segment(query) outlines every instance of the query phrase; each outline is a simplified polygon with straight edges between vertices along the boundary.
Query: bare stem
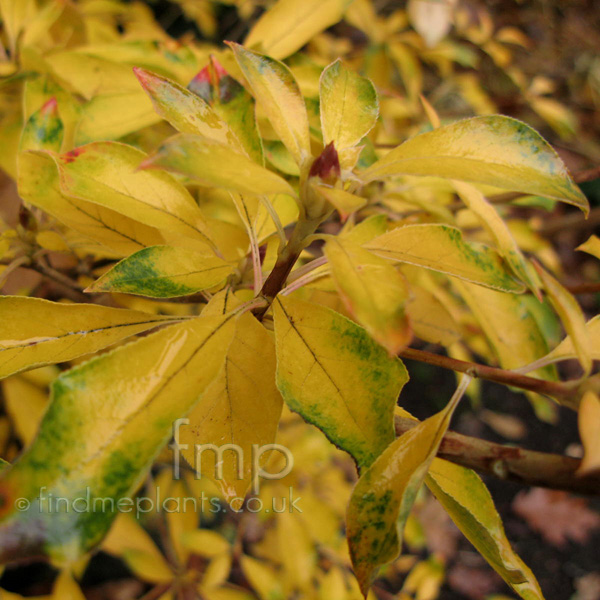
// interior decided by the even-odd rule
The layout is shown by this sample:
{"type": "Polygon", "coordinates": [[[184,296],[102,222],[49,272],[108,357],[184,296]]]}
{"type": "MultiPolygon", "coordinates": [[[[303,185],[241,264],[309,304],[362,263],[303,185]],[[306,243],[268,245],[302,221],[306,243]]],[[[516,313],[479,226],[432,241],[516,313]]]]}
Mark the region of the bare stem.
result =
{"type": "MultiPolygon", "coordinates": [[[[511,446],[506,446],[448,431],[444,436],[436,456],[454,463],[497,478],[522,484],[566,491],[588,495],[600,495],[600,473],[596,472],[585,475],[578,475],[577,470],[582,462],[578,459],[560,455],[527,450],[511,446]]],[[[400,436],[417,425],[418,421],[412,419],[395,416],[395,433],[400,436]]]]}
{"type": "Polygon", "coordinates": [[[578,410],[579,402],[578,381],[575,385],[568,383],[548,381],[528,376],[512,371],[457,359],[412,348],[407,348],[399,353],[400,357],[437,366],[483,379],[552,397],[560,403],[574,410],[578,410]]]}

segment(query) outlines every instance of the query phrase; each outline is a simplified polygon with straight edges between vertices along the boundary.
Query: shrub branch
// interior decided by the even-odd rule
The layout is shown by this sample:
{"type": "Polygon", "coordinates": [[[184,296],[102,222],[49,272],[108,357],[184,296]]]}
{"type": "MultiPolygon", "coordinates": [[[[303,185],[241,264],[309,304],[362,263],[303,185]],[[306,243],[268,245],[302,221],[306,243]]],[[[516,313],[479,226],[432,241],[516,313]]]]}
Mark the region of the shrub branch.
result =
{"type": "Polygon", "coordinates": [[[537,393],[551,397],[561,404],[577,411],[580,402],[579,381],[573,383],[548,381],[520,374],[512,371],[457,359],[421,350],[411,348],[407,348],[398,353],[401,358],[422,362],[454,371],[464,373],[479,378],[537,393]]]}
{"type": "MultiPolygon", "coordinates": [[[[511,446],[506,446],[448,431],[441,442],[437,456],[454,463],[497,478],[526,485],[542,487],[588,495],[600,495],[600,472],[580,475],[577,473],[581,460],[561,455],[538,452],[511,446]]],[[[417,425],[418,421],[412,419],[395,416],[395,433],[400,436],[417,425]]]]}

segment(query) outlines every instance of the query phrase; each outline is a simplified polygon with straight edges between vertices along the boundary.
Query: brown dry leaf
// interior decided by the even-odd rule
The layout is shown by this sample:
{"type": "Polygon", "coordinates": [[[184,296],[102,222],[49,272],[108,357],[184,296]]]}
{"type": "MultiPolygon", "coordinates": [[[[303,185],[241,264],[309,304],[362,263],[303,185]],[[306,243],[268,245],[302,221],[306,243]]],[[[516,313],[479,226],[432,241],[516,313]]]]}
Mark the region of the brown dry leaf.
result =
{"type": "Polygon", "coordinates": [[[546,541],[558,547],[562,547],[570,540],[581,544],[586,543],[593,530],[600,527],[600,515],[589,508],[586,500],[569,495],[565,492],[535,488],[530,491],[518,493],[512,504],[513,511],[527,522],[531,529],[541,534],[546,541]]]}

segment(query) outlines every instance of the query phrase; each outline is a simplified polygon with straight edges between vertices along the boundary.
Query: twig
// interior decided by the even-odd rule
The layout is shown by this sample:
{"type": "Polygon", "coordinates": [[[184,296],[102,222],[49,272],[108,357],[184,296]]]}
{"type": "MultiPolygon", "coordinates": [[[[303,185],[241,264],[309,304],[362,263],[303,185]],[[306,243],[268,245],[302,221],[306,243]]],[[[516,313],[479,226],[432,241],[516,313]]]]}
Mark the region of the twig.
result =
{"type": "Polygon", "coordinates": [[[568,285],[570,284],[562,284],[566,289],[573,294],[587,294],[600,293],[600,282],[592,283],[594,282],[583,282],[583,283],[568,285]]]}
{"type": "Polygon", "coordinates": [[[65,296],[74,301],[87,303],[90,302],[90,297],[82,292],[81,288],[76,282],[46,263],[40,257],[31,264],[26,267],[38,272],[44,276],[65,288],[65,296]]]}
{"type": "Polygon", "coordinates": [[[426,363],[494,382],[511,386],[549,396],[565,406],[577,410],[580,398],[577,387],[579,383],[573,384],[542,380],[499,368],[456,359],[438,354],[411,348],[406,348],[399,353],[399,357],[426,363]]]}
{"type": "MultiPolygon", "coordinates": [[[[444,436],[437,454],[438,457],[454,463],[497,478],[522,484],[566,491],[589,495],[600,495],[600,471],[580,476],[576,473],[582,461],[571,457],[528,450],[511,446],[506,446],[448,431],[444,436]]],[[[395,416],[395,432],[399,436],[417,425],[417,420],[395,416]]]]}
{"type": "MultiPolygon", "coordinates": [[[[27,267],[31,259],[27,256],[21,256],[16,258],[10,262],[6,264],[6,268],[0,274],[0,288],[2,287],[11,273],[20,267],[27,267]]],[[[5,263],[2,263],[3,266],[5,263]]]]}
{"type": "Polygon", "coordinates": [[[564,230],[583,229],[593,229],[600,224],[600,207],[594,207],[589,213],[587,218],[581,213],[571,213],[552,220],[546,223],[537,229],[537,233],[543,234],[548,236],[564,230]]]}
{"type": "Polygon", "coordinates": [[[172,588],[173,584],[171,582],[166,584],[160,584],[151,589],[148,593],[141,597],[140,600],[157,600],[165,594],[172,588]]]}

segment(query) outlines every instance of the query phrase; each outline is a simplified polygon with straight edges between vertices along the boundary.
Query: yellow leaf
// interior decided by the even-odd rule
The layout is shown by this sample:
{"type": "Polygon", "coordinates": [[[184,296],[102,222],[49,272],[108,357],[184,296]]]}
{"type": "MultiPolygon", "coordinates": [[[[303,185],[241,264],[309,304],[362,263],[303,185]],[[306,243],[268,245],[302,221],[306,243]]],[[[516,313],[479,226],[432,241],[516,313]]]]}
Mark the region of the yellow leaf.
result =
{"type": "Polygon", "coordinates": [[[517,292],[523,289],[522,285],[511,276],[495,251],[485,246],[464,241],[461,230],[444,225],[432,224],[424,224],[399,227],[372,240],[365,247],[375,254],[392,260],[424,267],[432,270],[437,271],[484,286],[501,290],[517,292]]]}
{"type": "Polygon", "coordinates": [[[338,188],[329,187],[323,184],[317,184],[313,183],[313,187],[318,193],[322,195],[333,205],[340,215],[343,222],[350,215],[366,205],[367,201],[366,199],[338,188]]]}
{"type": "MultiPolygon", "coordinates": [[[[480,325],[494,350],[502,367],[506,369],[514,369],[530,363],[535,359],[547,353],[548,343],[542,331],[523,296],[505,293],[487,289],[467,283],[455,282],[457,288],[480,325]]],[[[545,371],[546,377],[553,372],[545,371]]]]}
{"type": "Polygon", "coordinates": [[[577,250],[586,252],[600,259],[600,239],[597,235],[592,235],[585,243],[580,245],[577,250]]]}
{"type": "Polygon", "coordinates": [[[229,43],[238,63],[252,90],[257,102],[268,117],[270,122],[280,139],[291,153],[298,165],[305,166],[311,155],[308,120],[305,104],[296,81],[287,66],[276,60],[258,53],[248,50],[237,44],[229,43]]]}
{"type": "Polygon", "coordinates": [[[285,597],[292,597],[295,593],[307,593],[310,588],[315,571],[317,556],[316,549],[311,541],[306,527],[303,523],[301,514],[285,511],[277,516],[277,536],[278,546],[283,568],[285,597]]]}
{"type": "Polygon", "coordinates": [[[354,146],[373,128],[377,120],[379,110],[377,93],[371,81],[346,68],[338,59],[324,70],[320,79],[320,111],[324,145],[334,142],[335,147],[338,152],[354,146]]]}
{"type": "Polygon", "coordinates": [[[144,550],[136,549],[125,549],[121,556],[131,571],[137,576],[143,580],[153,583],[167,583],[173,580],[174,575],[166,562],[162,557],[158,557],[144,550]]]}
{"type": "Polygon", "coordinates": [[[119,510],[135,510],[135,503],[129,497],[138,486],[157,453],[172,435],[173,422],[191,409],[220,370],[234,331],[234,315],[220,317],[199,317],[167,328],[91,360],[61,375],[53,384],[50,403],[35,441],[0,479],[0,495],[3,499],[0,515],[0,560],[45,554],[58,563],[71,562],[99,543],[119,510]],[[14,498],[25,498],[29,503],[28,509],[17,511],[14,498]],[[62,503],[51,511],[51,499],[64,498],[70,510],[62,503]],[[36,530],[35,542],[30,541],[32,522],[36,530]],[[82,511],[82,504],[92,507],[82,511]]]}
{"type": "Polygon", "coordinates": [[[531,108],[541,116],[559,135],[562,139],[572,139],[574,135],[579,129],[579,122],[575,113],[563,104],[551,98],[536,96],[529,96],[529,101],[531,108]]]}
{"type": "Polygon", "coordinates": [[[287,405],[309,422],[319,427],[332,442],[352,455],[360,467],[370,465],[394,438],[393,423],[393,409],[401,389],[408,379],[406,369],[399,359],[391,357],[369,337],[365,330],[332,310],[319,305],[285,297],[276,299],[274,306],[275,331],[277,350],[277,384],[287,405]]]}
{"type": "Polygon", "coordinates": [[[580,436],[584,449],[584,457],[578,470],[578,474],[586,474],[600,471],[600,400],[597,394],[591,391],[587,391],[583,396],[579,409],[578,422],[580,436]]]}
{"type": "Polygon", "coordinates": [[[128,255],[144,247],[164,243],[164,239],[156,228],[150,227],[110,209],[63,194],[60,189],[58,169],[53,159],[46,153],[25,152],[19,156],[18,175],[18,187],[20,196],[27,202],[38,207],[65,225],[86,237],[94,240],[121,256],[128,255]]]}
{"type": "Polygon", "coordinates": [[[283,59],[297,51],[317,34],[340,21],[346,7],[352,0],[279,0],[264,13],[251,29],[244,43],[248,47],[257,49],[277,59],[283,59]]]}
{"type": "Polygon", "coordinates": [[[152,170],[139,170],[139,166],[147,156],[139,150],[118,142],[98,142],[83,146],[63,155],[53,156],[59,170],[61,191],[65,194],[105,207],[151,227],[163,229],[201,241],[214,249],[204,217],[190,193],[169,174],[162,171],[152,170]]]}
{"type": "Polygon", "coordinates": [[[368,469],[363,472],[352,493],[346,517],[347,536],[353,568],[365,598],[380,566],[393,560],[399,554],[404,526],[416,496],[423,482],[449,424],[451,417],[471,378],[465,376],[445,409],[412,428],[390,444],[368,469]]]}
{"type": "Polygon", "coordinates": [[[175,173],[183,174],[204,185],[236,191],[245,194],[283,194],[296,195],[285,179],[254,162],[244,154],[235,151],[230,147],[210,139],[191,134],[179,134],[165,141],[156,152],[143,162],[144,169],[151,167],[160,167],[175,173]]]}
{"type": "Polygon", "coordinates": [[[58,576],[54,584],[53,595],[50,597],[54,600],[86,600],[79,586],[75,581],[69,570],[63,570],[58,576]]]}
{"type": "Polygon", "coordinates": [[[388,221],[386,215],[378,214],[369,217],[347,230],[348,223],[340,235],[352,242],[362,245],[366,244],[375,238],[382,235],[387,231],[388,221]]]}
{"type": "Polygon", "coordinates": [[[462,532],[503,579],[525,600],[543,600],[543,596],[536,578],[511,547],[506,537],[500,516],[496,510],[490,493],[477,474],[471,470],[439,459],[434,459],[427,478],[427,485],[462,532]]]}
{"type": "Polygon", "coordinates": [[[362,178],[366,181],[401,175],[435,176],[491,185],[496,187],[560,200],[577,206],[587,214],[589,207],[588,201],[572,180],[565,166],[551,146],[533,129],[521,122],[511,118],[497,115],[467,119],[415,136],[393,150],[362,173],[362,178]]]}
{"type": "Polygon", "coordinates": [[[179,247],[165,246],[153,246],[139,251],[121,261],[84,291],[89,292],[116,292],[163,298],[186,296],[205,289],[211,288],[224,281],[233,270],[233,266],[213,255],[205,254],[179,247]]]}
{"type": "Polygon", "coordinates": [[[5,408],[12,421],[17,434],[25,446],[29,445],[35,436],[42,416],[46,410],[47,402],[47,394],[37,386],[19,377],[12,377],[2,382],[2,388],[4,396],[5,408]]]}
{"type": "Polygon", "coordinates": [[[139,551],[144,552],[153,557],[154,562],[160,562],[162,555],[150,536],[143,528],[135,517],[130,514],[122,513],[117,516],[101,546],[102,550],[121,558],[126,551],[139,551]]]}
{"type": "MultiPolygon", "coordinates": [[[[567,335],[548,355],[536,362],[547,364],[573,358],[577,358],[578,352],[571,336],[567,335]]],[[[590,354],[593,360],[600,360],[600,314],[587,321],[586,326],[587,334],[590,341],[590,354]]]]}
{"type": "Polygon", "coordinates": [[[212,558],[208,564],[203,574],[201,587],[201,591],[212,590],[220,591],[222,586],[226,583],[230,573],[232,564],[232,557],[228,552],[212,558]]]}
{"type": "Polygon", "coordinates": [[[0,0],[0,13],[4,30],[8,39],[11,54],[15,55],[19,36],[34,15],[37,9],[35,0],[0,0]]]}
{"type": "Polygon", "coordinates": [[[552,305],[559,316],[573,344],[579,361],[586,375],[592,370],[592,345],[582,310],[573,295],[537,263],[534,263],[537,271],[542,281],[545,290],[552,305]]]}
{"type": "Polygon", "coordinates": [[[408,295],[407,285],[403,277],[388,261],[375,255],[344,238],[330,238],[326,243],[324,251],[330,266],[331,272],[341,296],[349,311],[374,339],[384,346],[392,356],[408,345],[413,336],[404,310],[408,295]]]}
{"type": "Polygon", "coordinates": [[[196,529],[184,533],[182,539],[183,546],[193,553],[208,558],[213,558],[231,552],[231,544],[220,534],[215,531],[203,529],[196,529]]]}
{"type": "Polygon", "coordinates": [[[127,337],[177,319],[129,310],[82,304],[60,304],[41,299],[16,296],[0,296],[0,310],[2,317],[0,324],[0,378],[17,372],[43,365],[64,362],[95,352],[127,337]]]}
{"type": "Polygon", "coordinates": [[[267,458],[266,454],[261,457],[262,462],[254,465],[254,445],[263,446],[274,442],[282,406],[282,400],[275,384],[275,348],[269,333],[250,313],[245,313],[237,320],[235,336],[226,352],[225,361],[216,378],[204,394],[203,399],[189,414],[189,426],[182,426],[179,433],[181,443],[188,446],[182,453],[196,471],[197,476],[207,476],[214,480],[226,498],[244,497],[256,470],[267,458]]]}
{"type": "Polygon", "coordinates": [[[78,146],[99,140],[115,140],[149,126],[156,124],[160,119],[153,109],[145,93],[140,89],[96,96],[81,108],[81,119],[78,124],[74,143],[78,146]]]}
{"type": "Polygon", "coordinates": [[[444,304],[429,291],[418,285],[410,285],[410,296],[405,308],[411,326],[416,336],[428,342],[442,345],[448,347],[458,340],[461,336],[460,328],[444,304]]]}
{"type": "Polygon", "coordinates": [[[469,209],[476,215],[495,241],[501,254],[518,278],[525,283],[536,295],[540,296],[539,281],[532,267],[526,260],[506,224],[494,208],[477,188],[467,183],[454,181],[453,184],[461,198],[469,209]]]}
{"type": "Polygon", "coordinates": [[[283,600],[284,597],[281,585],[281,579],[278,573],[264,561],[260,561],[244,554],[240,560],[243,571],[251,586],[257,594],[260,600],[283,600]]]}

